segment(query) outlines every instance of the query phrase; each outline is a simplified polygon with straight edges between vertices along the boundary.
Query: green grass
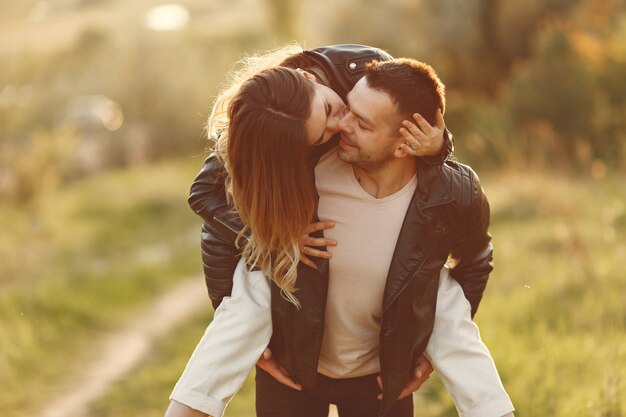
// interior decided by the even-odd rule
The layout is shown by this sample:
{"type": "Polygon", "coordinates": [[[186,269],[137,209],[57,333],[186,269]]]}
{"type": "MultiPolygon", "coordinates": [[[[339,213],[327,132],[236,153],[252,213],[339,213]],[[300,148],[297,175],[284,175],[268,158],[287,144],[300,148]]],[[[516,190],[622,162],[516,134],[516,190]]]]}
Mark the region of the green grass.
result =
{"type": "Polygon", "coordinates": [[[602,182],[573,182],[551,177],[514,177],[500,180],[486,191],[494,197],[494,223],[492,229],[494,238],[496,269],[477,319],[484,338],[491,350],[510,394],[521,415],[580,416],[623,416],[626,412],[626,333],[626,277],[619,261],[626,258],[626,184],[618,177],[602,182]]]}
{"type": "MultiPolygon", "coordinates": [[[[108,417],[129,415],[156,416],[162,417],[169,403],[168,397],[195,347],[211,319],[211,314],[205,313],[198,316],[190,322],[170,335],[159,341],[143,364],[124,380],[117,384],[103,397],[92,404],[89,415],[96,417],[108,417]]],[[[225,417],[254,416],[254,377],[252,373],[243,388],[231,402],[225,413],[225,417]]]]}
{"type": "MultiPolygon", "coordinates": [[[[504,175],[500,177],[485,177],[482,182],[491,200],[496,267],[477,317],[482,336],[492,352],[504,383],[517,409],[517,416],[620,417],[626,415],[626,279],[619,261],[626,258],[626,185],[617,177],[601,182],[575,181],[556,177],[504,175]]],[[[12,317],[9,335],[27,349],[23,368],[12,368],[11,381],[17,381],[20,375],[32,375],[33,366],[42,367],[35,381],[29,381],[28,392],[37,387],[45,396],[50,391],[41,381],[52,381],[60,366],[73,362],[73,353],[88,348],[88,338],[113,321],[120,320],[140,300],[152,297],[183,271],[196,272],[199,266],[195,239],[178,262],[175,256],[164,264],[126,267],[121,262],[112,277],[92,272],[88,279],[55,277],[49,285],[30,293],[25,315],[35,315],[43,324],[41,333],[38,322],[31,320],[28,326],[20,324],[21,317],[12,317]],[[111,312],[97,313],[92,310],[109,309],[108,300],[114,300],[111,312]],[[64,294],[68,282],[73,282],[70,293],[64,294]],[[68,333],[73,335],[71,344],[65,340],[68,333]],[[99,285],[99,281],[113,284],[99,285]]],[[[99,417],[127,415],[162,416],[168,403],[167,398],[210,319],[208,311],[161,340],[146,359],[91,407],[90,415],[99,417]]],[[[441,383],[433,376],[415,396],[416,414],[428,417],[451,417],[457,414],[441,383]]],[[[114,220],[116,210],[145,210],[159,218],[169,211],[168,204],[136,195],[125,202],[118,200],[110,214],[114,220]]],[[[252,376],[225,412],[228,417],[254,417],[254,384],[252,376]]],[[[7,406],[9,399],[14,407],[33,399],[2,383],[10,389],[0,396],[2,415],[13,417],[7,406]]],[[[119,234],[97,225],[99,216],[92,208],[80,208],[82,222],[94,221],[94,228],[113,238],[119,234]]],[[[24,350],[0,337],[1,352],[17,355],[24,350]]],[[[120,231],[122,250],[132,247],[132,233],[120,231]]],[[[163,236],[148,229],[151,222],[147,222],[136,231],[141,236],[163,236]]],[[[79,247],[101,247],[102,241],[84,237],[79,247]]],[[[2,302],[0,318],[8,311],[17,311],[15,305],[2,302]]],[[[171,230],[172,225],[166,221],[159,226],[171,230]]],[[[113,259],[121,254],[108,247],[113,259]]],[[[11,283],[8,288],[24,288],[19,284],[11,283]]],[[[0,332],[7,332],[4,321],[0,332]]]]}
{"type": "MultiPolygon", "coordinates": [[[[626,259],[626,185],[617,177],[601,182],[574,181],[556,177],[506,175],[501,177],[486,177],[482,182],[491,200],[496,267],[477,317],[481,333],[495,360],[506,388],[516,407],[518,416],[619,417],[626,415],[626,279],[618,259],[626,259]]],[[[91,416],[138,415],[149,417],[162,416],[168,402],[167,397],[206,325],[206,320],[197,320],[185,329],[179,330],[159,344],[150,358],[94,405],[91,416]]],[[[416,415],[431,417],[451,417],[457,415],[453,405],[441,383],[433,375],[415,397],[416,415]]],[[[227,409],[227,416],[254,417],[254,384],[251,378],[227,409]]]]}
{"type": "Polygon", "coordinates": [[[64,375],[91,352],[94,340],[126,319],[135,308],[152,299],[183,278],[196,274],[200,280],[199,235],[199,220],[186,205],[187,190],[201,161],[194,160],[162,163],[153,166],[104,174],[74,183],[65,189],[42,196],[30,207],[1,206],[0,269],[0,376],[0,415],[8,417],[21,416],[35,409],[66,385],[64,375]]]}
{"type": "Polygon", "coordinates": [[[93,404],[91,408],[91,415],[100,417],[129,415],[127,410],[135,410],[136,415],[163,415],[169,402],[168,397],[185,366],[187,360],[195,348],[212,316],[208,311],[196,317],[187,324],[178,329],[172,334],[159,341],[155,347],[139,369],[111,389],[107,395],[93,404]],[[127,395],[130,390],[135,395],[127,395]]]}

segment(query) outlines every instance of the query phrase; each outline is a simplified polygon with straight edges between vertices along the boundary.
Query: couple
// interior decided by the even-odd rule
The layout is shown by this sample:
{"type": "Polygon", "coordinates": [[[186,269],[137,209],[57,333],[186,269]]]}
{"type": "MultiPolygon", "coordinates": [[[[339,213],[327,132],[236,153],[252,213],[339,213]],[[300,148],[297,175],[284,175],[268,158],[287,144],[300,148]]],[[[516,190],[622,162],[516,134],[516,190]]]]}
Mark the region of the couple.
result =
{"type": "MultiPolygon", "coordinates": [[[[412,394],[431,373],[430,359],[463,416],[511,416],[513,408],[472,320],[492,269],[488,204],[475,174],[466,166],[447,160],[453,146],[442,121],[445,102],[443,86],[430,66],[410,59],[395,60],[379,49],[355,45],[338,45],[291,54],[276,66],[253,70],[218,97],[208,126],[218,134],[217,151],[209,157],[193,185],[189,204],[205,221],[202,234],[206,282],[217,313],[172,394],[167,416],[221,415],[226,404],[259,357],[256,383],[258,416],[326,416],[330,402],[337,405],[340,416],[413,416],[412,394]]],[[[281,52],[259,61],[276,61],[281,52]]]]}

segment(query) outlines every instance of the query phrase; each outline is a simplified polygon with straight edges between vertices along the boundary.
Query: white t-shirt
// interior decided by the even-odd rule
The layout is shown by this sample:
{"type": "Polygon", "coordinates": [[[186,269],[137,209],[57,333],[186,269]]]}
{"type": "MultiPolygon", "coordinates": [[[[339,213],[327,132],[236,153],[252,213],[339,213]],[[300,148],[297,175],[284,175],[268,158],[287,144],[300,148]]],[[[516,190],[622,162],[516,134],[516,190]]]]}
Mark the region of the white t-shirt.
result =
{"type": "Polygon", "coordinates": [[[389,269],[399,234],[409,205],[417,185],[416,175],[401,189],[394,194],[378,199],[366,192],[355,177],[352,165],[341,160],[333,150],[323,157],[315,169],[316,185],[319,194],[318,217],[323,221],[334,221],[335,227],[325,230],[325,237],[336,240],[339,245],[327,247],[332,256],[329,265],[329,283],[325,313],[323,342],[317,372],[332,378],[348,378],[372,374],[380,371],[379,352],[379,337],[382,314],[382,302],[389,269]]]}

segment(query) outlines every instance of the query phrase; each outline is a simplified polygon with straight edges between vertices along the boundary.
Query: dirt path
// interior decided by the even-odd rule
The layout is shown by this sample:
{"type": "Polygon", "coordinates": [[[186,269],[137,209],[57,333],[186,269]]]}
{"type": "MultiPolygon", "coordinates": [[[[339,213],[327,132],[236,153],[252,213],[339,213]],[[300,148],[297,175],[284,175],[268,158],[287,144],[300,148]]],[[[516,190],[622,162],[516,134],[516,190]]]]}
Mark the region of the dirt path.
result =
{"type": "Polygon", "coordinates": [[[186,280],[136,313],[133,319],[98,342],[100,349],[94,352],[93,359],[78,368],[81,372],[71,377],[71,389],[56,396],[45,409],[35,415],[42,417],[85,417],[88,404],[104,394],[111,384],[127,373],[143,359],[155,340],[171,331],[174,327],[184,322],[203,309],[209,309],[210,305],[202,279],[194,277],[186,280]]]}
{"type": "MultiPolygon", "coordinates": [[[[86,417],[88,405],[104,394],[115,381],[122,377],[144,359],[154,341],[172,330],[178,325],[183,323],[203,309],[210,308],[203,281],[196,276],[186,280],[139,311],[135,315],[128,323],[98,341],[100,347],[88,362],[76,368],[81,371],[70,377],[71,383],[67,391],[59,394],[49,402],[48,406],[35,415],[41,417],[86,417]]],[[[337,409],[331,405],[329,417],[337,417],[337,409]]]]}

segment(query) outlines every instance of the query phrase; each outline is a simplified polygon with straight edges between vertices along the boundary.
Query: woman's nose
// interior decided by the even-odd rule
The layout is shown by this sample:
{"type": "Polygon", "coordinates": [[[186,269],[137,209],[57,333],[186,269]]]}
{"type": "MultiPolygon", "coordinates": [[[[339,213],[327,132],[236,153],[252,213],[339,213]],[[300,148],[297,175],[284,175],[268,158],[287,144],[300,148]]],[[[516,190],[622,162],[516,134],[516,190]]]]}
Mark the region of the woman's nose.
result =
{"type": "Polygon", "coordinates": [[[347,132],[351,131],[350,130],[350,124],[351,112],[347,111],[340,119],[337,124],[339,130],[347,132]]]}
{"type": "Polygon", "coordinates": [[[336,133],[340,131],[340,127],[339,125],[341,121],[342,117],[342,115],[338,115],[335,117],[329,118],[327,125],[327,130],[331,132],[330,133],[334,135],[336,133]]]}

